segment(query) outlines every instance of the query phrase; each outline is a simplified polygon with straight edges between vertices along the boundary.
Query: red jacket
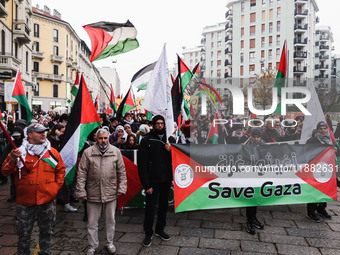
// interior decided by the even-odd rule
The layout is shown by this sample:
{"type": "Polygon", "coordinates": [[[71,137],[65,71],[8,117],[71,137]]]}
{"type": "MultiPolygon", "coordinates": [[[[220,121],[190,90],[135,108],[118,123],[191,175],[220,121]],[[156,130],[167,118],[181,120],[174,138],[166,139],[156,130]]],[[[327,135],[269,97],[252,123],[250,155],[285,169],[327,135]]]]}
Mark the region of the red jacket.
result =
{"type": "Polygon", "coordinates": [[[65,171],[65,165],[59,153],[52,147],[50,151],[58,161],[58,165],[54,168],[46,162],[40,159],[38,163],[33,167],[39,158],[39,156],[27,154],[25,160],[26,164],[30,171],[29,173],[23,169],[19,171],[15,163],[9,160],[10,153],[4,162],[1,170],[3,175],[7,176],[15,172],[16,198],[16,203],[23,205],[28,206],[45,204],[53,200],[64,183],[65,171]],[[20,173],[21,178],[18,177],[20,173]]]}

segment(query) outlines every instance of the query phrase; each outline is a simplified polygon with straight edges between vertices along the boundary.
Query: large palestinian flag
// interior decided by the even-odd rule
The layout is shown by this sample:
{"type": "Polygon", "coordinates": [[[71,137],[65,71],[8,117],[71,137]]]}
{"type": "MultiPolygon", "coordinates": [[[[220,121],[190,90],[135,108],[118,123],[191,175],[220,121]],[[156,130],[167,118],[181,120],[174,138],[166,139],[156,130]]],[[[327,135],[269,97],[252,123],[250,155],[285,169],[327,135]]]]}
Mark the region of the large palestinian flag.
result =
{"type": "Polygon", "coordinates": [[[83,26],[90,38],[91,42],[91,56],[90,61],[98,60],[123,53],[128,52],[140,46],[136,38],[137,34],[137,31],[133,24],[128,20],[126,23],[121,23],[107,22],[103,21],[90,24],[83,26]]]}
{"type": "Polygon", "coordinates": [[[278,71],[277,72],[276,80],[274,86],[276,89],[277,87],[277,92],[280,99],[275,111],[275,114],[276,112],[279,116],[281,113],[281,88],[285,87],[286,78],[287,72],[287,45],[286,41],[285,41],[282,52],[278,71]]]}
{"type": "Polygon", "coordinates": [[[81,76],[78,93],[77,93],[68,123],[65,131],[64,138],[62,144],[62,148],[60,154],[63,160],[66,167],[65,183],[68,184],[72,183],[74,176],[75,170],[78,154],[81,151],[88,136],[96,127],[100,126],[100,119],[96,111],[92,102],[91,97],[85,82],[83,75],[81,76]]]}
{"type": "Polygon", "coordinates": [[[13,96],[19,103],[22,106],[26,109],[27,120],[29,123],[32,119],[32,113],[28,103],[28,101],[26,97],[26,93],[24,89],[20,73],[20,70],[18,70],[17,73],[12,94],[12,98],[13,96]]]}
{"type": "Polygon", "coordinates": [[[191,78],[192,78],[193,74],[191,71],[180,57],[177,54],[178,60],[178,72],[180,75],[180,81],[182,88],[183,92],[185,90],[187,86],[190,82],[191,78]]]}
{"type": "Polygon", "coordinates": [[[123,117],[125,113],[130,111],[131,110],[135,108],[135,104],[132,96],[131,87],[130,87],[127,93],[122,101],[119,106],[117,111],[117,115],[116,116],[119,121],[122,117],[123,117]]]}
{"type": "Polygon", "coordinates": [[[174,180],[175,212],[205,209],[286,204],[337,201],[337,191],[335,171],[335,155],[333,147],[317,144],[296,145],[280,144],[275,144],[255,146],[227,145],[187,145],[173,144],[172,149],[173,172],[174,180]]]}

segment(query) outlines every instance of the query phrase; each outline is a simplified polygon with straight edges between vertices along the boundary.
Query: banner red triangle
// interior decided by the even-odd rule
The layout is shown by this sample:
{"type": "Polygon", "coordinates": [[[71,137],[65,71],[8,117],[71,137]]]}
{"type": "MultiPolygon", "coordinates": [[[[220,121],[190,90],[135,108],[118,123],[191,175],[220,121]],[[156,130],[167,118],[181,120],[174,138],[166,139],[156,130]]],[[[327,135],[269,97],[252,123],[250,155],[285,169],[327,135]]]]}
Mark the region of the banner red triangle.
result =
{"type": "Polygon", "coordinates": [[[309,162],[307,166],[300,171],[295,174],[307,183],[320,191],[335,200],[337,200],[337,192],[335,164],[335,153],[333,147],[328,147],[321,153],[311,161],[309,162]],[[331,173],[331,169],[333,172],[331,173]]]}
{"type": "MultiPolygon", "coordinates": [[[[173,170],[174,182],[175,209],[189,196],[206,183],[219,177],[213,173],[208,171],[204,172],[200,171],[195,171],[196,167],[203,167],[195,161],[173,146],[172,147],[173,170]],[[190,178],[186,183],[187,187],[181,186],[180,182],[182,177],[181,174],[181,169],[185,175],[187,172],[186,170],[191,169],[190,178]]],[[[187,173],[185,179],[189,177],[187,173]]]]}

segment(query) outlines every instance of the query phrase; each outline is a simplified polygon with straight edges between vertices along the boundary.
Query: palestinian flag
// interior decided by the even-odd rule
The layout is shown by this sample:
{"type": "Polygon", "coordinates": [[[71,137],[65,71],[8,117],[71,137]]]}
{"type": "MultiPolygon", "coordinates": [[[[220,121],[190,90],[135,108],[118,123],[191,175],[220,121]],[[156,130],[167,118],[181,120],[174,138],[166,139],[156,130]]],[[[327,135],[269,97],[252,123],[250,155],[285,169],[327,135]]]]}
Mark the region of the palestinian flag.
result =
{"type": "Polygon", "coordinates": [[[154,62],[144,67],[136,73],[133,77],[131,81],[131,85],[137,87],[138,90],[136,91],[138,92],[141,90],[146,90],[148,82],[149,82],[152,72],[157,62],[154,62]]]}
{"type": "Polygon", "coordinates": [[[12,94],[12,98],[13,97],[18,101],[20,105],[24,107],[26,110],[27,121],[30,122],[32,119],[32,113],[27,100],[25,91],[23,85],[20,73],[20,70],[18,70],[17,73],[12,94]]]}
{"type": "Polygon", "coordinates": [[[189,68],[187,66],[179,56],[177,54],[178,60],[178,72],[180,76],[180,81],[182,89],[182,91],[184,91],[189,83],[193,75],[189,68]]]}
{"type": "Polygon", "coordinates": [[[194,77],[198,78],[199,76],[199,63],[197,63],[197,64],[194,68],[192,72],[194,77]]]}
{"type": "Polygon", "coordinates": [[[172,153],[175,205],[175,212],[210,209],[290,204],[296,204],[333,201],[337,201],[337,191],[335,170],[334,166],[335,162],[334,149],[330,146],[326,146],[318,144],[294,145],[282,144],[274,144],[254,146],[228,145],[187,145],[173,144],[172,153]]]}
{"type": "Polygon", "coordinates": [[[4,113],[1,113],[1,110],[0,113],[0,120],[3,121],[5,120],[4,113]]]}
{"type": "Polygon", "coordinates": [[[97,112],[99,109],[99,102],[100,100],[99,95],[98,93],[94,103],[94,106],[97,112]]]}
{"type": "Polygon", "coordinates": [[[178,75],[175,80],[174,78],[171,74],[173,85],[171,89],[172,102],[174,121],[176,121],[177,120],[179,115],[180,115],[182,106],[183,98],[183,92],[180,85],[180,80],[179,75],[178,75]]]}
{"type": "Polygon", "coordinates": [[[287,45],[286,41],[285,41],[282,52],[279,67],[277,74],[276,79],[274,86],[277,90],[278,95],[280,98],[279,102],[275,111],[278,115],[281,115],[281,88],[285,87],[287,71],[287,45]]]}
{"type": "Polygon", "coordinates": [[[74,84],[71,89],[71,93],[75,98],[77,94],[79,89],[79,72],[77,69],[76,78],[74,84]]]}
{"type": "Polygon", "coordinates": [[[218,125],[216,123],[217,117],[217,113],[214,118],[214,122],[213,122],[209,131],[209,133],[207,139],[208,140],[213,144],[218,144],[218,138],[219,134],[218,129],[218,125]]]}
{"type": "Polygon", "coordinates": [[[110,108],[114,111],[114,115],[117,111],[116,106],[114,93],[113,88],[111,83],[111,87],[110,102],[110,108]]]}
{"type": "Polygon", "coordinates": [[[119,106],[117,112],[117,119],[120,120],[125,113],[130,111],[131,110],[135,108],[135,106],[132,95],[131,88],[132,87],[130,87],[127,93],[122,101],[119,106]]]}
{"type": "Polygon", "coordinates": [[[133,24],[128,20],[126,23],[118,23],[101,21],[101,22],[94,23],[83,26],[90,38],[91,42],[91,56],[90,61],[98,60],[123,53],[128,52],[139,47],[139,44],[136,38],[137,34],[137,31],[133,24]]]}
{"type": "Polygon", "coordinates": [[[74,177],[75,169],[79,152],[83,149],[84,144],[89,134],[96,128],[101,125],[100,119],[93,104],[90,95],[83,76],[82,74],[81,76],[78,93],[75,99],[74,103],[68,123],[66,127],[64,138],[62,142],[62,148],[60,154],[65,164],[66,168],[65,183],[68,184],[72,183],[74,177]]]}
{"type": "Polygon", "coordinates": [[[53,155],[51,151],[48,150],[42,157],[41,160],[45,161],[47,163],[54,168],[56,167],[58,163],[58,159],[53,155]]]}

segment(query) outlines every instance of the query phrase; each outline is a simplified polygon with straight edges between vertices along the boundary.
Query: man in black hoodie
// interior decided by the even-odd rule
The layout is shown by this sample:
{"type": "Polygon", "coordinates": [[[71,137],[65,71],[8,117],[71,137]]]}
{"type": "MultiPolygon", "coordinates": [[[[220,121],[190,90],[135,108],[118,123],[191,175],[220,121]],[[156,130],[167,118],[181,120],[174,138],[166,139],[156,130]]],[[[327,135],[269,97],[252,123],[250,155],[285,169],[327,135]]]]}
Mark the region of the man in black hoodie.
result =
{"type": "Polygon", "coordinates": [[[168,205],[168,196],[172,181],[171,146],[169,142],[175,143],[175,140],[171,137],[167,140],[165,128],[165,119],[160,115],[156,115],[153,119],[153,129],[146,137],[142,139],[138,152],[138,167],[139,177],[142,185],[145,190],[146,199],[145,200],[146,203],[145,210],[144,224],[145,238],[143,242],[143,246],[150,246],[153,234],[154,212],[158,195],[158,213],[155,231],[155,235],[160,237],[163,240],[169,240],[170,236],[163,231],[166,225],[166,217],[168,205]]]}

